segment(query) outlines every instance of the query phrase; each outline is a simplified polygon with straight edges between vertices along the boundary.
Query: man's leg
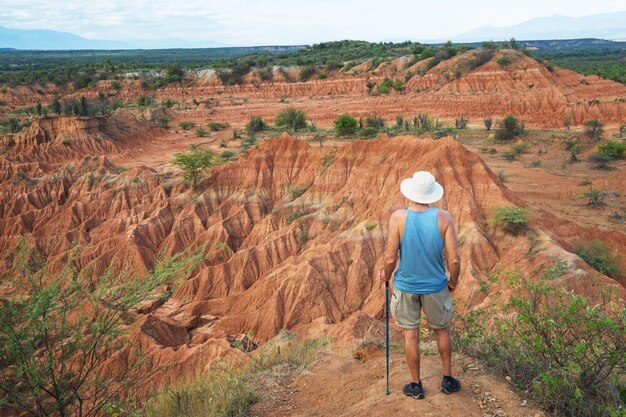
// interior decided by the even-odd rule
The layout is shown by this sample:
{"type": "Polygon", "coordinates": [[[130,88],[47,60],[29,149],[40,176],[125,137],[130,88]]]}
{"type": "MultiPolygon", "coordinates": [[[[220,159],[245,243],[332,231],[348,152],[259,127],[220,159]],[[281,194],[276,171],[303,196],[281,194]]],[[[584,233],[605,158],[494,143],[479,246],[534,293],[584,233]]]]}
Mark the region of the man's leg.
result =
{"type": "Polygon", "coordinates": [[[420,382],[420,360],[419,337],[419,328],[412,330],[404,330],[405,348],[405,355],[407,363],[409,367],[410,372],[413,382],[418,383],[420,382]]]}
{"type": "Polygon", "coordinates": [[[441,357],[443,368],[443,372],[444,376],[451,376],[451,340],[448,328],[442,329],[434,329],[436,336],[436,340],[439,353],[441,357]]]}

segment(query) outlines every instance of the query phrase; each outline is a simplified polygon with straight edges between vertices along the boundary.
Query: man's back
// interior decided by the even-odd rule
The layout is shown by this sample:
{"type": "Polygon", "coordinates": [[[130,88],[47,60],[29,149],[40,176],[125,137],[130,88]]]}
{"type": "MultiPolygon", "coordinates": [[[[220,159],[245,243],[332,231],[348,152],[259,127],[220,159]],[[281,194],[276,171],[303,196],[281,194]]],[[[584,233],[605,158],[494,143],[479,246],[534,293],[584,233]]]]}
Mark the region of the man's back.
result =
{"type": "Polygon", "coordinates": [[[394,286],[402,291],[418,294],[425,294],[439,292],[445,288],[448,280],[445,270],[443,258],[444,241],[439,229],[439,210],[434,207],[429,207],[424,210],[416,211],[404,208],[404,224],[399,222],[398,227],[402,229],[399,233],[400,237],[400,262],[394,276],[394,286]]]}

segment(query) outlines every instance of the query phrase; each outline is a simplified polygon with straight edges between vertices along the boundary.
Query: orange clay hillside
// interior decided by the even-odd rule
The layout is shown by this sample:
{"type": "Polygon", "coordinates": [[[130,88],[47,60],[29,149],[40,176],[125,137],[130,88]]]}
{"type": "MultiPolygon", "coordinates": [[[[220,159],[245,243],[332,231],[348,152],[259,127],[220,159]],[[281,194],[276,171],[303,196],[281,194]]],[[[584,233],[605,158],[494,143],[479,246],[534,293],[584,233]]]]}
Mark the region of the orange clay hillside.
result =
{"type": "MultiPolygon", "coordinates": [[[[384,137],[372,142],[359,141],[336,149],[314,147],[287,134],[265,142],[234,163],[216,167],[194,191],[176,179],[141,165],[122,172],[104,156],[72,159],[73,152],[62,155],[73,164],[55,167],[36,162],[41,148],[56,143],[43,140],[52,132],[40,126],[18,136],[16,146],[22,150],[2,157],[7,168],[24,163],[40,176],[36,182],[26,175],[19,179],[5,179],[2,184],[0,245],[4,251],[26,236],[50,259],[65,259],[75,242],[87,249],[75,262],[83,268],[94,266],[96,271],[116,260],[137,270],[152,267],[158,254],[205,246],[206,258],[195,274],[167,295],[142,308],[130,321],[139,324],[132,336],[161,367],[160,380],[173,380],[236,350],[227,340],[252,329],[258,341],[267,341],[283,329],[304,333],[317,332],[322,324],[331,335],[351,338],[345,328],[362,329],[383,316],[383,293],[374,278],[382,257],[389,213],[403,204],[397,184],[419,167],[432,171],[447,191],[439,206],[451,212],[460,235],[463,270],[455,297],[461,313],[469,306],[485,306],[498,297],[508,298],[510,288],[503,274],[484,291],[481,285],[492,272],[517,268],[531,274],[561,258],[567,262],[566,272],[559,285],[585,293],[594,271],[570,252],[570,240],[599,234],[538,211],[531,212],[531,225],[541,243],[539,250],[529,256],[530,238],[508,236],[490,221],[497,206],[525,204],[502,185],[500,181],[477,155],[450,138],[417,140],[413,136],[384,137]]],[[[121,121],[114,116],[101,126],[103,134],[92,139],[86,126],[67,118],[52,119],[60,131],[73,124],[71,140],[85,140],[85,146],[115,153],[127,146],[125,135],[120,135],[121,121]]],[[[616,232],[603,237],[620,252],[626,250],[625,234],[616,232]]],[[[614,280],[599,276],[601,285],[619,286],[614,280]]],[[[135,126],[137,136],[146,135],[148,131],[135,126]]]]}
{"type": "MultiPolygon", "coordinates": [[[[460,54],[429,69],[429,59],[413,63],[408,56],[380,63],[369,61],[355,67],[330,71],[327,78],[298,82],[299,67],[276,67],[270,80],[264,81],[255,69],[246,75],[241,85],[224,86],[214,70],[197,71],[188,76],[189,80],[183,84],[175,83],[156,90],[156,99],[160,101],[171,99],[182,103],[217,98],[222,104],[217,112],[198,109],[201,114],[219,117],[230,122],[245,121],[249,114],[259,115],[270,120],[283,105],[280,101],[289,100],[306,110],[309,119],[327,126],[342,112],[359,117],[373,112],[392,119],[397,113],[414,114],[425,111],[440,118],[502,116],[512,113],[522,118],[531,127],[561,127],[566,116],[571,115],[575,126],[586,120],[598,119],[609,125],[618,125],[626,119],[626,85],[593,76],[584,76],[572,71],[546,65],[517,51],[511,50],[494,51],[474,50],[460,54]],[[402,87],[398,92],[391,88],[390,94],[377,94],[377,87],[386,78],[401,81],[402,87]]],[[[75,97],[97,98],[99,93],[112,93],[111,99],[135,100],[146,93],[138,81],[129,80],[122,83],[119,89],[111,89],[111,81],[101,81],[92,87],[75,91],[75,97]]],[[[50,102],[57,88],[51,84],[48,91],[36,92],[24,85],[10,90],[1,98],[10,106],[34,105],[38,101],[50,102]]]]}

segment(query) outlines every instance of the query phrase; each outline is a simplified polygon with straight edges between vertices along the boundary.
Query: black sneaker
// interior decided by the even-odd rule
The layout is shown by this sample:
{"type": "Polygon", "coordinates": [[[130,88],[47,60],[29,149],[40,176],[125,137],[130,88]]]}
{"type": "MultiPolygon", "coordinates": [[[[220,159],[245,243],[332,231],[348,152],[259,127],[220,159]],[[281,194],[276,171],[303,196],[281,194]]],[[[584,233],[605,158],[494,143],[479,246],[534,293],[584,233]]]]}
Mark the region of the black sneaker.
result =
{"type": "Polygon", "coordinates": [[[411,382],[407,384],[403,387],[403,391],[404,395],[414,397],[412,398],[419,399],[423,399],[425,395],[424,392],[421,381],[420,382],[420,383],[411,382]]]}
{"type": "Polygon", "coordinates": [[[461,388],[461,384],[459,380],[450,376],[444,376],[440,389],[442,393],[449,394],[459,391],[461,388]]]}

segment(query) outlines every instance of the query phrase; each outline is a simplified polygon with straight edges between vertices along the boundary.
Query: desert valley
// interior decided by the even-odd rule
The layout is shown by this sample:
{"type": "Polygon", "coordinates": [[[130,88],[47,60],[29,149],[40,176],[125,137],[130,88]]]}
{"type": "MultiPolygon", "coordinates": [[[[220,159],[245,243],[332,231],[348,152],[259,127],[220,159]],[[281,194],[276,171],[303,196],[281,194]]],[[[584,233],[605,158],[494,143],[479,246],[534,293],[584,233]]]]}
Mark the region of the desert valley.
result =
{"type": "MultiPolygon", "coordinates": [[[[230,390],[247,390],[251,380],[257,388],[250,415],[338,416],[399,414],[444,415],[417,402],[392,402],[404,383],[400,329],[392,323],[392,397],[384,397],[384,342],[385,292],[377,277],[384,255],[390,213],[407,205],[399,190],[400,181],[418,170],[429,170],[446,189],[437,207],[450,211],[457,229],[462,262],[460,281],[453,295],[458,339],[466,344],[455,351],[454,368],[466,387],[457,403],[448,403],[440,392],[428,397],[428,406],[440,405],[448,415],[486,416],[573,415],[576,404],[563,405],[532,388],[550,390],[548,375],[522,386],[530,368],[498,367],[505,356],[488,356],[484,343],[508,333],[500,326],[531,311],[548,322],[527,345],[544,343],[543,332],[566,353],[557,362],[579,354],[598,366],[594,371],[624,391],[624,322],[626,230],[626,87],[623,83],[562,68],[512,44],[470,47],[436,46],[432,57],[422,51],[386,59],[372,57],[352,63],[254,66],[238,69],[168,67],[148,74],[129,73],[80,85],[45,83],[0,84],[1,120],[18,126],[0,136],[0,246],[3,252],[0,301],[31,326],[46,319],[10,300],[27,300],[48,282],[65,281],[38,294],[63,294],[69,281],[79,286],[66,294],[72,305],[61,314],[53,302],[39,304],[53,319],[77,323],[109,317],[111,346],[93,346],[94,359],[83,363],[59,340],[48,350],[37,331],[14,325],[34,342],[28,348],[70,365],[77,360],[91,371],[83,377],[108,381],[108,391],[98,391],[98,381],[84,386],[93,415],[134,415],[151,409],[154,415],[180,415],[171,406],[195,402],[190,384],[220,382],[230,390]],[[613,323],[608,331],[573,322],[579,313],[613,323]],[[514,300],[543,300],[545,309],[514,300]],[[596,342],[614,350],[603,357],[596,342]],[[485,329],[485,335],[471,334],[471,327],[485,329]],[[591,332],[583,337],[568,326],[591,332]],[[237,368],[252,372],[239,379],[237,368]],[[140,279],[146,287],[127,285],[140,279]],[[567,317],[559,313],[569,301],[567,317]]],[[[12,398],[54,367],[31,362],[39,377],[6,362],[17,354],[0,347],[0,400],[1,415],[19,415],[34,404],[20,404],[12,398]]],[[[608,392],[599,399],[616,414],[602,414],[596,402],[588,415],[620,416],[620,392],[608,392]]],[[[436,356],[424,358],[424,372],[436,380],[439,370],[436,356]]],[[[422,351],[436,353],[432,336],[423,328],[422,351]]],[[[526,350],[549,362],[551,346],[526,350]]],[[[38,392],[33,402],[53,403],[56,396],[38,392]]],[[[531,327],[520,324],[508,330],[520,337],[531,327]]],[[[572,385],[565,395],[574,399],[581,387],[572,385]]]]}

